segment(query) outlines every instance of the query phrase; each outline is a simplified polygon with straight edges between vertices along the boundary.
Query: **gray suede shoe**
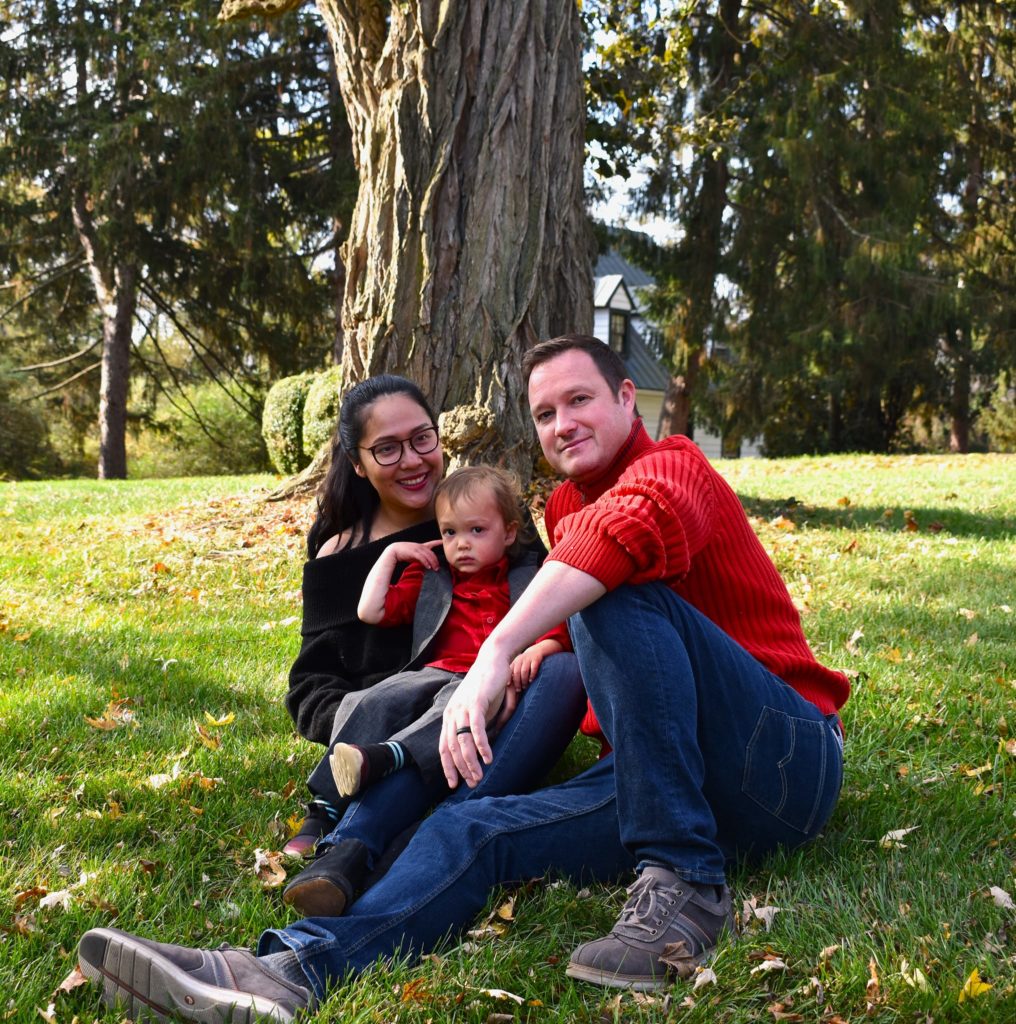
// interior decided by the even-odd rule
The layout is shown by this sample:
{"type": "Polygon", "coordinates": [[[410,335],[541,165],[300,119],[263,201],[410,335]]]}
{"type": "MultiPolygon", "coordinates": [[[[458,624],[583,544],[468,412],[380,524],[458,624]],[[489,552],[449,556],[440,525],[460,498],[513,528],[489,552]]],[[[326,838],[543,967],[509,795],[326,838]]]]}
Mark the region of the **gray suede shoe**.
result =
{"type": "Polygon", "coordinates": [[[292,1022],[300,1010],[312,1010],[316,1004],[312,993],[281,978],[268,970],[248,951],[224,946],[217,950],[203,950],[149,941],[109,927],[87,931],[79,944],[79,963],[82,974],[101,985],[104,1005],[118,1007],[136,1022],[182,1020],[213,1024],[252,1024],[256,1022],[292,1022]]]}
{"type": "Polygon", "coordinates": [[[669,869],[648,865],[628,890],[629,898],[609,936],[580,945],[572,955],[566,973],[570,977],[604,986],[646,991],[662,989],[668,985],[668,973],[685,979],[715,951],[716,945],[727,930],[734,935],[734,924],[729,890],[724,885],[720,900],[711,900],[669,869]]]}

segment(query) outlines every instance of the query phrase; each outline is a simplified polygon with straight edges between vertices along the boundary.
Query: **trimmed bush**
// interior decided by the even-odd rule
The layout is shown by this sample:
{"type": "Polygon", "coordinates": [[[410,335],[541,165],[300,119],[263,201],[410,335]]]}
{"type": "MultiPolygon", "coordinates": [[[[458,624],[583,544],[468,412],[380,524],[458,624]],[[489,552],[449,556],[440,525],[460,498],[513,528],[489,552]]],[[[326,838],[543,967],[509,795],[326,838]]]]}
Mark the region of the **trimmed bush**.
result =
{"type": "Polygon", "coordinates": [[[44,477],[58,468],[58,460],[51,446],[45,421],[34,409],[23,403],[10,400],[6,392],[0,387],[0,479],[27,479],[44,477]]]}
{"type": "Polygon", "coordinates": [[[308,392],[315,376],[311,372],[280,379],[269,391],[265,403],[262,421],[262,433],[271,461],[277,472],[288,475],[297,472],[305,466],[309,460],[303,454],[303,412],[308,392]]]}
{"type": "Polygon", "coordinates": [[[315,376],[307,395],[303,413],[303,454],[308,462],[312,460],[322,446],[331,440],[334,431],[340,406],[339,397],[342,381],[342,371],[340,366],[333,366],[315,376]]]}

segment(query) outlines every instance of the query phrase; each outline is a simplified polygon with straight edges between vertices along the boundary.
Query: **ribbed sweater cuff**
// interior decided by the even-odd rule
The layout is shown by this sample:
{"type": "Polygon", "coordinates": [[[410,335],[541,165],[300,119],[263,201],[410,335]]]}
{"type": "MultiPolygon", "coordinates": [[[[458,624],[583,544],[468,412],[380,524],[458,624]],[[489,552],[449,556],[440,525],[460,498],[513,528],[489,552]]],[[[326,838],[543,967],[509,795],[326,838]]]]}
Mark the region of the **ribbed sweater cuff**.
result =
{"type": "Polygon", "coordinates": [[[593,576],[609,590],[613,590],[631,578],[637,567],[623,547],[608,537],[577,530],[571,532],[554,547],[548,556],[548,560],[560,561],[593,576]]]}

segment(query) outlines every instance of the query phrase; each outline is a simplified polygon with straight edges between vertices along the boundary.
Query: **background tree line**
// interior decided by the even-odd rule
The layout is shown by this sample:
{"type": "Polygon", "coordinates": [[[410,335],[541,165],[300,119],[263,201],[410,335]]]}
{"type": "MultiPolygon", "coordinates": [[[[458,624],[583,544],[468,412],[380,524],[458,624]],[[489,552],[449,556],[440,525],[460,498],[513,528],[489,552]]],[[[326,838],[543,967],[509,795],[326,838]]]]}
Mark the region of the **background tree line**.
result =
{"type": "MultiPolygon", "coordinates": [[[[190,0],[172,5],[120,0],[5,0],[0,5],[0,67],[4,82],[0,115],[0,339],[0,400],[25,431],[40,419],[58,443],[60,460],[72,471],[87,463],[85,441],[91,437],[100,477],[125,476],[127,428],[157,427],[207,451],[205,470],[250,468],[263,460],[256,429],[265,390],[273,378],[324,362],[337,343],[335,249],[346,229],[356,186],[345,119],[336,92],[325,28],[309,9],[276,22],[217,26],[214,0],[190,0]]],[[[20,453],[22,463],[46,463],[42,433],[20,453]]]]}
{"type": "Polygon", "coordinates": [[[675,373],[670,404],[676,429],[685,429],[692,413],[731,437],[762,435],[769,453],[893,449],[945,421],[950,448],[966,452],[977,408],[994,398],[996,420],[1007,405],[1011,418],[1016,350],[1016,234],[1014,112],[1016,101],[1016,5],[1009,3],[804,2],[632,3],[614,0],[590,12],[597,42],[588,75],[590,126],[601,174],[642,172],[634,197],[635,210],[670,217],[679,227],[679,242],[663,249],[629,237],[627,251],[653,269],[659,283],[652,301],[675,373]]]}
{"type": "Polygon", "coordinates": [[[892,449],[946,421],[951,447],[966,451],[980,406],[1004,419],[1014,363],[1014,3],[586,1],[579,20],[573,0],[549,0],[524,16],[507,0],[413,3],[226,4],[234,21],[217,24],[214,0],[167,5],[105,0],[0,0],[0,342],[0,473],[82,470],[93,447],[102,477],[126,474],[126,435],[157,430],[210,453],[207,469],[248,468],[260,457],[257,421],[270,382],[344,357],[347,382],[386,367],[419,375],[439,404],[487,407],[510,445],[525,428],[514,367],[520,350],[545,331],[588,326],[591,250],[574,173],[582,159],[582,135],[567,130],[576,82],[586,87],[588,195],[614,175],[635,175],[634,210],[671,219],[679,241],[663,247],[624,229],[609,238],[658,279],[651,301],[674,377],[668,408],[672,430],[708,422],[731,439],[762,434],[769,453],[892,449]]]}

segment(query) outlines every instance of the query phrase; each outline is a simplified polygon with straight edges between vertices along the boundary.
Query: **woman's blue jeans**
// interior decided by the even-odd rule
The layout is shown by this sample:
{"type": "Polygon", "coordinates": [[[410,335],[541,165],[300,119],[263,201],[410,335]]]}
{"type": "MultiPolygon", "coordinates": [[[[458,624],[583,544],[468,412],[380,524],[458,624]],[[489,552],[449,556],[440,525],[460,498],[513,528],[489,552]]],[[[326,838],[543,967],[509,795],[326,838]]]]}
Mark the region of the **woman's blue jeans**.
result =
{"type": "Polygon", "coordinates": [[[641,863],[665,863],[693,880],[723,882],[725,861],[741,855],[761,855],[779,846],[795,847],[818,833],[836,803],[842,771],[842,749],[836,716],[825,717],[683,600],[661,585],[651,584],[614,590],[571,620],[570,627],[588,693],[615,752],[566,783],[529,794],[447,800],[425,821],[390,871],[339,919],[309,918],[262,934],[258,953],[293,949],[319,997],[328,984],[392,955],[419,956],[469,924],[484,906],[493,886],[551,873],[578,881],[614,879],[641,863]]]}
{"type": "MultiPolygon", "coordinates": [[[[367,845],[372,866],[381,857],[388,845],[441,801],[454,802],[486,796],[526,792],[542,781],[568,746],[586,709],[586,698],[575,655],[561,652],[545,659],[538,674],[522,696],[518,706],[492,743],[493,761],[485,770],[482,780],[473,790],[463,784],[450,791],[443,777],[429,783],[415,768],[406,768],[391,774],[366,790],[361,798],[351,803],[336,828],[320,841],[321,849],[353,837],[367,845]]],[[[433,741],[436,750],[438,739],[435,734],[433,741]]]]}

